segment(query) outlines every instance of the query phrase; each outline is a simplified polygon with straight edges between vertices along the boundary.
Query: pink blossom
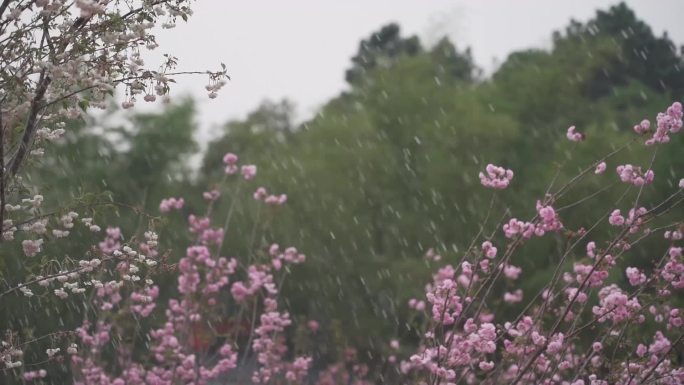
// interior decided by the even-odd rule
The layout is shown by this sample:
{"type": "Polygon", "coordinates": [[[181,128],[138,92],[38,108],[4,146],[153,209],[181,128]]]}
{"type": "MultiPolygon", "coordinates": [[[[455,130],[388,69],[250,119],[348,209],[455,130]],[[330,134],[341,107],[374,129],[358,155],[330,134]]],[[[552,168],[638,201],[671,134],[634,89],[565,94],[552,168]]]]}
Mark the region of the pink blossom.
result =
{"type": "Polygon", "coordinates": [[[606,162],[602,162],[598,164],[595,169],[595,174],[603,174],[605,171],[607,167],[607,166],[606,162]]]}
{"type": "Polygon", "coordinates": [[[642,172],[641,168],[629,164],[617,166],[617,172],[622,182],[632,184],[636,186],[643,186],[647,184],[652,183],[654,179],[654,172],[650,169],[644,172],[642,172]]]}
{"type": "Polygon", "coordinates": [[[484,241],[481,246],[483,252],[487,258],[491,259],[495,258],[498,250],[497,249],[490,241],[484,241]]]}
{"type": "Polygon", "coordinates": [[[652,137],[645,142],[646,145],[652,145],[656,143],[666,143],[670,141],[670,135],[679,132],[683,124],[682,117],[683,115],[681,103],[675,101],[663,114],[662,112],[657,115],[656,122],[656,129],[652,137]]]}
{"type": "Polygon", "coordinates": [[[486,173],[480,172],[479,176],[482,186],[489,187],[497,189],[505,189],[509,184],[512,180],[514,175],[512,170],[497,166],[492,164],[488,164],[485,169],[486,173]]]}
{"type": "Polygon", "coordinates": [[[409,309],[410,308],[418,311],[422,311],[425,310],[426,306],[425,302],[421,300],[411,299],[408,302],[409,309]]]}
{"type": "Polygon", "coordinates": [[[227,165],[232,165],[237,164],[238,160],[238,156],[233,153],[229,153],[231,152],[227,153],[226,153],[223,158],[223,163],[227,165]]]}
{"type": "Polygon", "coordinates": [[[634,126],[634,131],[638,134],[642,135],[650,130],[650,123],[648,120],[644,119],[638,124],[634,126]]]}
{"type": "Polygon", "coordinates": [[[585,137],[583,133],[576,132],[576,127],[574,126],[570,126],[567,130],[566,136],[570,141],[577,142],[583,141],[585,137]]]}
{"type": "Polygon", "coordinates": [[[457,295],[457,284],[451,279],[445,279],[440,281],[436,281],[434,289],[428,291],[426,296],[428,301],[432,306],[432,316],[434,320],[445,325],[450,325],[454,323],[457,316],[461,313],[463,306],[461,297],[457,295]]]}
{"type": "Polygon", "coordinates": [[[24,254],[28,257],[32,257],[36,255],[40,252],[41,252],[41,248],[43,243],[43,239],[38,239],[36,240],[26,240],[22,241],[22,246],[24,254]]]}
{"type": "Polygon", "coordinates": [[[159,207],[160,207],[160,212],[165,213],[169,212],[173,209],[182,209],[184,205],[184,199],[182,198],[168,198],[162,200],[159,207]]]}
{"type": "Polygon", "coordinates": [[[535,234],[538,236],[542,236],[545,232],[549,231],[553,231],[555,232],[561,230],[563,226],[554,208],[550,205],[543,205],[540,200],[536,202],[536,207],[538,214],[541,219],[540,223],[535,226],[535,234]]]}
{"type": "Polygon", "coordinates": [[[665,337],[661,331],[657,331],[654,337],[654,341],[649,347],[648,351],[652,354],[659,354],[664,353],[669,350],[671,344],[669,340],[665,337]]]}
{"type": "Polygon", "coordinates": [[[505,292],[503,298],[504,302],[512,304],[521,302],[523,299],[523,293],[521,289],[518,289],[512,293],[508,292],[505,292]]]}
{"type": "Polygon", "coordinates": [[[515,266],[507,264],[503,267],[503,268],[504,275],[509,279],[514,280],[518,279],[522,271],[522,268],[515,266]]]}
{"type": "Polygon", "coordinates": [[[668,315],[668,330],[674,329],[676,330],[680,328],[684,325],[684,320],[680,315],[680,309],[671,309],[668,315]]]}
{"type": "Polygon", "coordinates": [[[620,211],[621,210],[617,209],[612,212],[611,213],[609,217],[609,223],[614,226],[620,226],[624,225],[625,221],[625,219],[620,213],[620,211]]]}
{"type": "Polygon", "coordinates": [[[206,245],[218,245],[222,243],[224,238],[224,229],[220,228],[215,229],[206,229],[201,232],[201,236],[200,238],[202,243],[206,245]]]}
{"type": "Polygon", "coordinates": [[[245,180],[249,180],[253,179],[256,175],[257,171],[257,167],[254,165],[243,165],[241,168],[241,172],[245,180]]]}
{"type": "Polygon", "coordinates": [[[237,173],[239,169],[237,165],[233,164],[229,164],[225,166],[224,170],[225,174],[230,175],[236,174],[237,173]]]}
{"type": "Polygon", "coordinates": [[[636,352],[637,356],[642,357],[646,354],[647,350],[647,347],[643,344],[639,344],[637,347],[636,352]]]}
{"type": "Polygon", "coordinates": [[[552,336],[547,346],[546,352],[550,354],[554,354],[560,352],[563,346],[564,342],[564,334],[562,333],[557,333],[552,336]]]}
{"type": "Polygon", "coordinates": [[[254,192],[253,197],[256,200],[262,200],[267,196],[267,192],[266,188],[262,187],[260,187],[254,192]]]}
{"type": "Polygon", "coordinates": [[[646,282],[647,278],[645,274],[640,272],[638,268],[632,267],[627,267],[626,270],[626,274],[631,285],[634,286],[640,285],[646,282]]]}
{"type": "Polygon", "coordinates": [[[203,198],[208,201],[216,201],[220,196],[221,195],[219,191],[215,189],[214,190],[208,191],[203,193],[203,198]]]}
{"type": "Polygon", "coordinates": [[[201,234],[202,232],[210,227],[210,222],[209,218],[203,217],[197,217],[193,214],[188,215],[188,220],[190,227],[190,231],[193,233],[201,234]]]}
{"type": "Polygon", "coordinates": [[[106,230],[106,237],[103,241],[99,243],[99,247],[102,252],[106,254],[112,253],[116,250],[121,248],[120,241],[123,237],[122,238],[121,230],[117,227],[108,227],[106,230]]]}
{"type": "Polygon", "coordinates": [[[574,287],[568,287],[565,291],[566,293],[568,302],[575,301],[579,303],[585,303],[588,298],[588,296],[583,292],[579,291],[579,289],[574,287]]]}
{"type": "Polygon", "coordinates": [[[442,259],[441,255],[437,254],[433,248],[429,248],[424,256],[426,260],[436,262],[440,261],[442,259]]]}
{"type": "Polygon", "coordinates": [[[594,241],[590,241],[589,243],[588,241],[586,248],[587,254],[590,258],[594,258],[595,256],[594,249],[595,251],[596,245],[594,241]]]}
{"type": "MultiPolygon", "coordinates": [[[[641,306],[637,298],[631,298],[618,287],[613,284],[602,288],[598,293],[599,299],[599,305],[592,308],[592,312],[597,318],[599,322],[605,322],[610,320],[614,323],[620,323],[630,319],[631,316],[641,308],[641,306]]],[[[637,322],[643,322],[642,319],[637,319],[637,322]]]]}
{"type": "Polygon", "coordinates": [[[517,235],[519,235],[527,239],[531,238],[534,233],[535,235],[535,225],[529,222],[524,222],[519,220],[515,218],[511,218],[508,223],[503,225],[503,229],[504,233],[507,238],[512,238],[517,235]]]}
{"type": "Polygon", "coordinates": [[[280,205],[284,204],[287,200],[287,196],[286,194],[282,194],[280,195],[270,195],[265,198],[264,201],[266,204],[275,205],[280,205]]]}
{"type": "Polygon", "coordinates": [[[232,153],[228,153],[224,155],[223,160],[224,165],[225,163],[225,168],[224,170],[227,175],[232,175],[238,172],[238,168],[237,164],[238,160],[238,156],[232,153]]]}
{"type": "Polygon", "coordinates": [[[318,322],[314,320],[309,320],[307,324],[307,326],[312,332],[316,332],[319,330],[320,326],[318,322]]]}

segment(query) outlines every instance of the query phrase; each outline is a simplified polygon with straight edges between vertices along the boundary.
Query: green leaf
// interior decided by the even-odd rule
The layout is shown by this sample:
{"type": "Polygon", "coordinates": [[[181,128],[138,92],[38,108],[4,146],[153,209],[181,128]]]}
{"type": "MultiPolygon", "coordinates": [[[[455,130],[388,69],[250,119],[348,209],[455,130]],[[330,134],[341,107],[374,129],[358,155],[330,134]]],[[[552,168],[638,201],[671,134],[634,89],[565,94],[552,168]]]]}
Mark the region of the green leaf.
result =
{"type": "Polygon", "coordinates": [[[88,100],[85,99],[78,102],[78,106],[82,109],[80,110],[86,111],[89,107],[89,100],[88,100]]]}

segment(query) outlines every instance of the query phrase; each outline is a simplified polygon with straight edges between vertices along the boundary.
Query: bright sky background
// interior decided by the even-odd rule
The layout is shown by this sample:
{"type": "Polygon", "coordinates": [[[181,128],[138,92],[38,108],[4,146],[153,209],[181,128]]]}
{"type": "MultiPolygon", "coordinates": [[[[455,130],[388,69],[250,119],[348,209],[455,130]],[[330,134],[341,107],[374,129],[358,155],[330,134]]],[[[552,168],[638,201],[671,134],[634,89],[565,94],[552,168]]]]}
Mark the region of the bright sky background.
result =
{"type": "MultiPolygon", "coordinates": [[[[447,34],[460,49],[470,45],[478,65],[489,73],[513,51],[533,47],[550,47],[552,31],[564,28],[572,18],[583,21],[592,17],[597,9],[605,9],[618,2],[614,0],[474,0],[468,1],[420,0],[255,0],[251,1],[199,0],[193,4],[194,16],[186,23],[181,23],[174,29],[158,32],[159,54],[167,52],[179,57],[179,70],[195,70],[218,69],[221,61],[227,65],[232,80],[220,93],[217,99],[209,100],[204,89],[206,81],[203,77],[181,78],[172,95],[190,94],[196,96],[200,113],[200,139],[206,140],[218,126],[230,119],[242,118],[266,98],[277,100],[286,97],[297,103],[298,121],[311,117],[319,106],[345,88],[344,73],[361,40],[391,21],[399,23],[404,35],[417,34],[424,43],[430,43],[447,34]]],[[[630,0],[626,3],[660,36],[665,30],[677,45],[684,45],[684,0],[630,0]]],[[[150,58],[147,64],[151,66],[158,63],[150,58]]]]}

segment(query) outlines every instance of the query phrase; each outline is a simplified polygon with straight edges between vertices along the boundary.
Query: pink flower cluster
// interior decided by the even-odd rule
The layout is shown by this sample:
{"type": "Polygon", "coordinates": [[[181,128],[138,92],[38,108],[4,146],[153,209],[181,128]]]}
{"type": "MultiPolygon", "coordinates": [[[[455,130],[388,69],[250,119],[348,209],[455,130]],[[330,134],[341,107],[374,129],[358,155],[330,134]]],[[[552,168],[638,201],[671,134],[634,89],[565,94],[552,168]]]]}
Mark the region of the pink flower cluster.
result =
{"type": "Polygon", "coordinates": [[[22,246],[24,254],[28,257],[32,257],[36,255],[41,252],[41,248],[43,244],[43,239],[39,239],[35,240],[26,240],[22,241],[22,246]]]}
{"type": "Polygon", "coordinates": [[[628,164],[617,166],[617,172],[622,182],[631,184],[635,186],[643,186],[653,182],[655,175],[653,171],[649,169],[645,172],[642,172],[641,168],[628,164]]]}
{"type": "Polygon", "coordinates": [[[253,179],[256,175],[257,171],[257,167],[254,165],[243,165],[241,168],[241,173],[245,180],[249,180],[253,179]]]}
{"type": "Polygon", "coordinates": [[[607,167],[607,166],[606,162],[600,162],[596,167],[594,173],[595,171],[595,174],[599,175],[604,173],[607,167]]]}
{"type": "MultiPolygon", "coordinates": [[[[256,337],[253,342],[252,347],[257,354],[257,360],[262,367],[253,372],[252,381],[258,384],[267,383],[276,375],[285,369],[283,362],[283,356],[287,349],[284,344],[281,334],[291,323],[288,313],[281,313],[277,311],[277,302],[272,298],[267,298],[264,300],[265,312],[260,317],[260,324],[255,330],[256,337]]],[[[304,372],[309,368],[307,362],[304,372]]]]}
{"type": "MultiPolygon", "coordinates": [[[[119,228],[107,228],[106,239],[99,244],[101,252],[114,261],[116,268],[111,271],[117,278],[107,282],[91,281],[97,289],[92,306],[99,310],[94,321],[86,320],[76,332],[84,349],[69,348],[77,385],[109,385],[171,385],[177,383],[207,385],[238,366],[237,340],[245,332],[241,325],[248,323],[254,310],[254,340],[243,348],[242,355],[255,355],[258,364],[253,374],[253,381],[263,383],[281,379],[294,383],[303,382],[307,376],[312,360],[307,356],[296,357],[290,362],[286,360],[287,347],[284,331],[292,322],[287,313],[278,309],[279,288],[273,274],[285,264],[303,263],[306,257],[293,246],[281,251],[275,243],[266,252],[271,263],[254,263],[244,266],[245,280],[240,279],[241,270],[237,259],[220,256],[211,248],[222,245],[225,228],[211,228],[211,203],[221,195],[216,190],[202,195],[209,203],[206,216],[189,215],[189,232],[197,238],[177,264],[177,280],[178,298],[171,298],[165,310],[166,320],[162,326],[149,332],[149,345],[154,362],[142,364],[131,360],[132,348],[120,340],[123,327],[118,321],[129,316],[146,318],[156,312],[159,289],[150,278],[151,270],[158,262],[151,257],[158,255],[158,236],[151,231],[145,232],[139,252],[122,243],[123,239],[119,228]],[[102,353],[110,344],[121,365],[121,371],[110,375],[102,353]],[[231,315],[223,314],[222,309],[246,309],[231,315]],[[223,329],[222,335],[215,334],[214,329],[223,329]]],[[[64,285],[56,295],[67,295],[67,290],[82,290],[69,274],[58,278],[64,285]]],[[[102,262],[95,259],[81,263],[83,271],[91,271],[102,262]]],[[[247,179],[253,177],[255,170],[246,166],[243,176],[247,179]]],[[[42,378],[37,370],[36,374],[26,374],[26,380],[42,378]]],[[[227,164],[236,164],[238,157],[226,156],[227,164]]],[[[180,199],[166,203],[174,208],[180,199]]],[[[58,355],[59,349],[49,351],[53,355],[58,355]]]]}
{"type": "Polygon", "coordinates": [[[283,262],[295,264],[303,263],[306,259],[306,255],[299,253],[295,247],[290,247],[286,248],[284,252],[281,252],[278,244],[272,244],[269,249],[269,254],[272,259],[271,262],[275,270],[280,270],[282,266],[283,262]]]}
{"type": "Polygon", "coordinates": [[[425,310],[426,306],[425,301],[413,298],[408,300],[408,307],[417,311],[421,312],[425,310]]]}
{"type": "Polygon", "coordinates": [[[538,200],[536,204],[537,212],[540,218],[540,222],[535,226],[535,234],[538,236],[542,236],[544,233],[549,231],[554,232],[560,231],[563,227],[558,215],[555,210],[551,205],[546,205],[542,204],[542,202],[538,200]]]}
{"type": "Polygon", "coordinates": [[[529,222],[524,222],[515,218],[511,218],[508,223],[503,225],[503,230],[506,238],[512,238],[519,235],[526,239],[530,238],[534,235],[536,227],[533,223],[529,222]]]}
{"type": "Polygon", "coordinates": [[[178,278],[178,289],[181,294],[193,294],[199,291],[210,305],[216,304],[215,296],[217,296],[221,289],[229,283],[229,277],[235,273],[237,265],[237,260],[223,257],[213,258],[207,246],[192,246],[187,249],[186,257],[180,260],[178,267],[180,274],[178,278]]]}
{"type": "MultiPolygon", "coordinates": [[[[613,232],[601,247],[597,241],[586,242],[586,253],[573,262],[574,249],[594,228],[566,229],[552,203],[564,196],[564,188],[560,193],[550,194],[536,204],[537,216],[529,222],[511,218],[503,226],[504,236],[510,239],[500,260],[496,260],[497,250],[486,235],[479,252],[471,246],[460,256],[460,275],[449,265],[439,269],[426,289],[426,297],[432,308],[428,325],[416,353],[400,364],[400,371],[417,383],[469,384],[482,383],[493,384],[594,385],[656,383],[671,385],[684,383],[684,370],[676,352],[680,348],[684,309],[676,308],[669,299],[678,290],[684,289],[684,261],[679,243],[683,238],[680,221],[664,226],[646,226],[668,210],[648,210],[635,204],[625,217],[618,208],[609,215],[609,225],[622,227],[623,231],[613,232]],[[512,282],[520,277],[521,272],[512,262],[525,239],[543,235],[549,231],[563,233],[565,239],[557,241],[563,246],[554,277],[511,322],[503,322],[502,331],[492,327],[494,339],[481,350],[468,342],[489,341],[491,334],[472,336],[491,320],[482,320],[489,306],[500,302],[499,293],[504,292],[503,301],[514,304],[521,301],[526,293],[512,282]],[[659,232],[672,243],[663,257],[653,261],[655,266],[643,269],[627,265],[623,273],[615,268],[636,243],[659,232]],[[651,342],[641,341],[629,332],[647,322],[660,327],[651,342]],[[626,276],[631,292],[612,282],[624,282],[610,278],[611,273],[626,276]],[[479,317],[482,323],[479,328],[474,320],[479,317]],[[671,340],[668,333],[678,337],[676,341],[671,340]],[[591,296],[598,292],[598,302],[591,296]]],[[[681,105],[677,102],[659,117],[659,130],[654,135],[654,142],[665,143],[667,136],[681,129],[681,105]]],[[[622,181],[639,187],[654,181],[654,172],[627,164],[616,168],[622,181]]],[[[579,141],[585,138],[572,127],[567,132],[568,140],[579,141]]],[[[491,188],[492,179],[504,174],[499,170],[495,176],[480,174],[484,184],[491,188]]],[[[650,125],[646,120],[634,130],[645,133],[650,125]]],[[[602,160],[593,171],[602,174],[607,166],[602,160]]],[[[653,208],[671,207],[670,197],[653,208]]],[[[414,298],[409,305],[414,309],[417,302],[414,298]]]]}
{"type": "Polygon", "coordinates": [[[492,259],[496,257],[498,250],[490,241],[484,241],[481,246],[482,250],[482,251],[486,257],[487,258],[492,259]]]}
{"type": "Polygon", "coordinates": [[[673,247],[668,250],[668,259],[660,273],[662,278],[671,284],[674,289],[684,289],[684,261],[682,257],[682,247],[673,247]]]}
{"type": "Polygon", "coordinates": [[[131,293],[130,298],[133,304],[131,307],[131,311],[143,317],[149,316],[156,307],[156,300],[159,294],[159,290],[158,286],[154,285],[152,286],[145,286],[142,290],[131,293]]]}
{"type": "Polygon", "coordinates": [[[48,372],[44,369],[39,369],[41,370],[29,371],[25,372],[23,376],[24,380],[27,381],[31,381],[41,379],[46,377],[48,372]]]}
{"type": "Polygon", "coordinates": [[[201,234],[210,227],[211,223],[210,219],[206,217],[199,217],[193,214],[188,215],[189,231],[195,234],[201,234]]]}
{"type": "MultiPolygon", "coordinates": [[[[646,145],[651,145],[657,143],[666,143],[670,141],[669,134],[674,134],[680,131],[683,125],[682,117],[683,115],[682,108],[682,104],[678,102],[674,102],[665,112],[658,113],[656,120],[656,129],[652,137],[645,142],[646,145]]],[[[645,132],[642,121],[641,132],[645,132]]],[[[647,124],[646,131],[649,128],[647,124]]],[[[635,126],[635,131],[639,132],[636,128],[635,126]]]]}
{"type": "Polygon", "coordinates": [[[503,224],[503,230],[506,238],[513,238],[517,236],[520,236],[525,239],[529,239],[534,235],[539,237],[543,236],[546,232],[557,232],[563,229],[563,225],[555,209],[550,204],[544,204],[538,200],[536,204],[537,213],[539,218],[535,223],[531,222],[524,222],[515,218],[511,218],[508,223],[503,224]]]}
{"type": "Polygon", "coordinates": [[[428,292],[426,297],[428,301],[432,306],[432,316],[434,320],[442,323],[445,325],[452,325],[461,312],[463,307],[461,297],[457,295],[457,283],[451,279],[448,278],[436,283],[434,289],[428,292]]]}
{"type": "Polygon", "coordinates": [[[120,240],[121,241],[123,237],[120,228],[116,227],[108,227],[106,230],[106,237],[103,241],[99,243],[99,249],[105,254],[111,254],[115,251],[121,248],[120,240]]]}
{"type": "MultiPolygon", "coordinates": [[[[604,267],[598,265],[595,267],[591,264],[575,263],[573,266],[573,271],[575,274],[574,280],[581,285],[581,284],[586,282],[588,286],[593,288],[600,287],[604,284],[605,279],[609,276],[609,271],[606,269],[614,264],[614,259],[609,253],[603,256],[604,267]]],[[[572,282],[572,278],[566,281],[572,282]]],[[[568,274],[571,278],[572,275],[568,274]]]]}
{"type": "Polygon", "coordinates": [[[287,194],[282,194],[278,195],[268,194],[268,193],[265,187],[260,187],[254,192],[253,196],[255,200],[262,201],[267,204],[274,205],[283,205],[287,200],[287,194]]]}
{"type": "Polygon", "coordinates": [[[253,179],[256,175],[257,171],[257,167],[254,165],[246,165],[238,166],[238,156],[233,153],[226,153],[223,158],[223,162],[225,166],[224,170],[227,175],[231,175],[236,174],[239,170],[245,180],[249,180],[253,179]]]}
{"type": "Polygon", "coordinates": [[[358,362],[357,352],[355,348],[347,347],[342,354],[342,359],[330,365],[319,374],[316,385],[337,385],[341,384],[364,385],[372,385],[376,382],[367,379],[369,369],[367,365],[358,362]]]}
{"type": "MultiPolygon", "coordinates": [[[[476,366],[483,372],[487,372],[493,369],[495,365],[493,361],[487,359],[487,355],[495,352],[497,333],[496,327],[491,323],[485,322],[478,324],[474,319],[470,318],[465,321],[461,330],[449,331],[445,337],[445,343],[421,348],[420,352],[411,356],[408,362],[403,362],[401,366],[402,372],[413,370],[426,369],[436,377],[453,384],[458,375],[456,369],[472,366],[476,366]]],[[[429,333],[428,338],[433,339],[433,335],[429,333]]],[[[474,374],[469,375],[474,378],[474,374]]]]}
{"type": "Polygon", "coordinates": [[[437,254],[433,248],[429,248],[425,254],[424,258],[429,261],[438,262],[442,259],[441,255],[437,254]]]}
{"type": "Polygon", "coordinates": [[[626,275],[629,281],[632,286],[637,286],[646,283],[647,279],[646,275],[639,270],[638,268],[632,267],[627,267],[626,270],[626,275]]]}
{"type": "Polygon", "coordinates": [[[609,219],[609,223],[614,226],[629,226],[629,233],[636,233],[642,225],[644,221],[644,217],[648,211],[645,207],[641,207],[637,209],[631,208],[627,217],[621,216],[621,210],[617,209],[611,212],[609,219]]]}
{"type": "Polygon", "coordinates": [[[617,285],[613,284],[604,287],[600,289],[598,294],[599,298],[599,306],[592,306],[592,312],[597,318],[598,322],[604,322],[609,320],[614,323],[618,323],[629,320],[633,322],[641,323],[645,321],[645,317],[637,314],[642,309],[638,299],[631,297],[622,290],[617,285]]]}
{"type": "Polygon", "coordinates": [[[223,158],[223,163],[225,164],[225,168],[224,170],[226,174],[231,175],[237,173],[238,169],[237,163],[238,161],[238,156],[233,153],[226,153],[223,158]]]}
{"type": "Polygon", "coordinates": [[[576,127],[574,126],[570,126],[567,130],[566,136],[570,141],[577,142],[583,141],[585,139],[585,135],[576,131],[576,127]]]}
{"type": "Polygon", "coordinates": [[[231,294],[237,303],[243,303],[252,298],[263,289],[268,293],[273,295],[277,293],[277,289],[272,275],[268,273],[268,268],[265,266],[258,266],[250,265],[247,270],[248,278],[247,282],[239,281],[235,282],[231,287],[231,294]]]}
{"type": "Polygon", "coordinates": [[[221,195],[219,191],[215,189],[212,189],[214,190],[204,192],[203,194],[203,198],[209,202],[216,201],[221,195]]]}
{"type": "Polygon", "coordinates": [[[174,209],[175,209],[179,210],[183,208],[184,204],[185,203],[183,198],[166,198],[168,199],[163,199],[160,204],[159,208],[161,213],[167,213],[174,209]]]}
{"type": "Polygon", "coordinates": [[[486,174],[480,171],[479,177],[482,185],[488,187],[496,189],[504,189],[508,187],[514,176],[513,170],[507,169],[492,164],[488,164],[485,170],[486,174]]]}
{"type": "Polygon", "coordinates": [[[650,131],[650,121],[645,119],[638,124],[633,127],[633,129],[637,134],[642,135],[650,131]]]}

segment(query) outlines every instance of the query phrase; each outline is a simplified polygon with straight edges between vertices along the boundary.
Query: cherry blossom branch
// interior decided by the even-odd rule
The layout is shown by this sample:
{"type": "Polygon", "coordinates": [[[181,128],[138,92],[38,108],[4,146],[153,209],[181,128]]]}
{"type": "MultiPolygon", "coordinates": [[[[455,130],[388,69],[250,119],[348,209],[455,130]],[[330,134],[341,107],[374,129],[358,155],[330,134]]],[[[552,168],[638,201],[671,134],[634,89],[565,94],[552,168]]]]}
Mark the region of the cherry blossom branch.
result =
{"type": "Polygon", "coordinates": [[[675,347],[681,342],[684,337],[684,334],[680,334],[678,338],[673,342],[669,348],[656,363],[646,374],[641,380],[638,385],[642,384],[652,376],[655,371],[660,365],[668,356],[669,353],[672,352],[675,347]]]}

